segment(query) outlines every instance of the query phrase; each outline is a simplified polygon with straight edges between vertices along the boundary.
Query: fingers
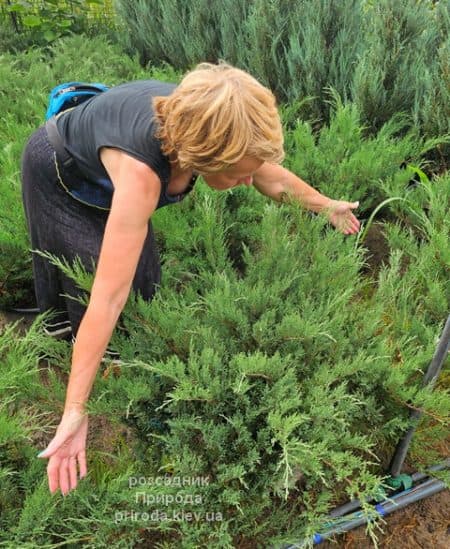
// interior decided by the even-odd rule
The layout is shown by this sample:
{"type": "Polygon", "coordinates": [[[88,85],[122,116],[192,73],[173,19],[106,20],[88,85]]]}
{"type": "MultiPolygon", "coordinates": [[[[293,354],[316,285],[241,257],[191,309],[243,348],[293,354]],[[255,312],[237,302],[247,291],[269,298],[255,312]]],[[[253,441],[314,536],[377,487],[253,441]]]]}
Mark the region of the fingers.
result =
{"type": "Polygon", "coordinates": [[[342,232],[345,234],[354,234],[358,232],[360,228],[360,223],[358,219],[351,213],[349,214],[344,230],[342,232]]]}
{"type": "Polygon", "coordinates": [[[48,479],[49,483],[49,489],[52,494],[55,493],[59,486],[59,471],[61,460],[56,457],[51,457],[48,463],[47,470],[48,479]]]}
{"type": "Polygon", "coordinates": [[[38,454],[38,457],[49,457],[49,462],[47,468],[50,493],[56,492],[59,487],[63,495],[66,495],[69,491],[77,486],[77,464],[79,465],[80,471],[80,479],[87,475],[85,446],[87,430],[87,415],[76,413],[64,415],[56,434],[45,450],[38,454]]]}
{"type": "Polygon", "coordinates": [[[64,496],[71,490],[75,489],[78,483],[78,478],[80,479],[86,476],[87,472],[86,461],[86,455],[85,451],[81,451],[75,456],[71,456],[61,459],[56,456],[52,456],[49,461],[47,468],[47,472],[49,484],[49,489],[52,494],[56,492],[59,487],[64,496]],[[79,467],[79,478],[77,474],[77,463],[79,467]]]}
{"type": "Polygon", "coordinates": [[[350,212],[347,219],[348,228],[353,227],[359,229],[360,223],[358,219],[356,218],[354,214],[350,212]]]}
{"type": "Polygon", "coordinates": [[[359,230],[359,224],[353,223],[346,227],[346,228],[344,231],[343,230],[344,234],[356,234],[359,230]]]}
{"type": "Polygon", "coordinates": [[[350,211],[360,206],[358,201],[353,203],[341,201],[337,201],[333,209],[329,218],[331,222],[337,229],[340,232],[347,235],[354,234],[358,232],[360,228],[360,223],[356,216],[350,211]]]}
{"type": "Polygon", "coordinates": [[[75,456],[70,456],[68,459],[68,466],[70,482],[70,489],[75,489],[77,485],[77,460],[75,456]]]}
{"type": "Polygon", "coordinates": [[[86,476],[87,472],[86,459],[86,452],[83,450],[78,453],[77,457],[80,473],[80,479],[86,476]]]}
{"type": "Polygon", "coordinates": [[[69,478],[69,465],[68,458],[64,458],[61,463],[59,470],[59,486],[62,494],[65,495],[68,493],[70,487],[69,478]]]}
{"type": "Polygon", "coordinates": [[[359,231],[360,225],[359,221],[355,219],[355,221],[349,221],[346,225],[342,231],[345,235],[355,234],[359,231]]]}

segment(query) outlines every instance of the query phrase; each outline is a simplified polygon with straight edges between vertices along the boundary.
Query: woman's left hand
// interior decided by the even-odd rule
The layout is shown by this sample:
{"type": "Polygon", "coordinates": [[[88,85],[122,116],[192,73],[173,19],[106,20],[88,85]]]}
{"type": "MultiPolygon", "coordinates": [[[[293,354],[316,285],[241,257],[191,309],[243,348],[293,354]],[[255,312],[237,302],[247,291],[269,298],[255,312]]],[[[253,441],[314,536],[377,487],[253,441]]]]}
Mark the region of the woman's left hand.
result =
{"type": "Polygon", "coordinates": [[[330,204],[326,209],[326,214],[329,221],[336,229],[344,234],[354,234],[358,232],[360,227],[360,223],[351,210],[356,208],[360,205],[358,201],[353,203],[344,201],[332,200],[330,204]]]}

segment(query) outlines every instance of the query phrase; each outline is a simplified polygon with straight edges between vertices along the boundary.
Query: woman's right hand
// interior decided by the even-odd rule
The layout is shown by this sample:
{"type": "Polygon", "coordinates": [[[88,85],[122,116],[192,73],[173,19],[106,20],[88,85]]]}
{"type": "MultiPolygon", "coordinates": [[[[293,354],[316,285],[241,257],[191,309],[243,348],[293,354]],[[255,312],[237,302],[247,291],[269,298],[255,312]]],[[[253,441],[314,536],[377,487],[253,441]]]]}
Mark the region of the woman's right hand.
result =
{"type": "Polygon", "coordinates": [[[77,462],[79,467],[79,479],[83,478],[87,474],[86,457],[86,440],[88,428],[88,416],[84,411],[74,410],[69,410],[63,414],[61,421],[54,437],[50,442],[45,450],[38,454],[38,457],[50,458],[47,468],[50,492],[54,493],[59,487],[63,495],[66,495],[69,491],[77,486],[77,462]]]}

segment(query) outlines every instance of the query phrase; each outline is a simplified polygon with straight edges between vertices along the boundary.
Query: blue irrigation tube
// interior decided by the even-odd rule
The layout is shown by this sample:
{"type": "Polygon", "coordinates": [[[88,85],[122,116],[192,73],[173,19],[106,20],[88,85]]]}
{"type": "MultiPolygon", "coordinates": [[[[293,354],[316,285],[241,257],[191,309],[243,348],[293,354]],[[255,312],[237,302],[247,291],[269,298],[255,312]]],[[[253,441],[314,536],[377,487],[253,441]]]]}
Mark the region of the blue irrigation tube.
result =
{"type": "MultiPolygon", "coordinates": [[[[345,504],[341,505],[330,512],[329,516],[333,518],[340,517],[349,513],[357,510],[361,508],[361,501],[358,499],[354,499],[345,504]]],[[[444,470],[450,467],[450,458],[441,463],[432,466],[427,469],[427,472],[431,472],[439,471],[444,470]]],[[[417,472],[411,475],[411,479],[413,483],[416,483],[423,480],[428,476],[426,472],[424,473],[417,472]]],[[[375,501],[374,499],[368,499],[367,502],[368,503],[375,501]]],[[[394,489],[391,490],[393,493],[394,489]]]]}
{"type": "Polygon", "coordinates": [[[445,489],[446,485],[444,482],[436,479],[428,479],[418,486],[403,491],[372,506],[372,514],[364,514],[361,510],[329,522],[323,531],[314,534],[310,540],[302,540],[289,545],[285,545],[280,549],[298,549],[306,547],[308,545],[317,545],[337,534],[341,534],[385,516],[405,507],[410,504],[435,494],[445,489]]]}

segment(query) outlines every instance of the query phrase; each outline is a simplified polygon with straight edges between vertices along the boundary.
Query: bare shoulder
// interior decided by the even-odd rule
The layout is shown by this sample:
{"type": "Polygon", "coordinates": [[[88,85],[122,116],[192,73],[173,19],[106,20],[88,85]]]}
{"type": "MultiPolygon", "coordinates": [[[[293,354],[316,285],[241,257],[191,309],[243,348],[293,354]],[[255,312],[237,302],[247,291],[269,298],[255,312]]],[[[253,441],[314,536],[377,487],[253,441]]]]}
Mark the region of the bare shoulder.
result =
{"type": "Polygon", "coordinates": [[[124,184],[129,189],[133,188],[133,193],[140,189],[147,192],[153,190],[160,192],[161,184],[159,176],[148,165],[119,149],[107,147],[100,148],[100,159],[110,177],[116,191],[124,184]]]}
{"type": "Polygon", "coordinates": [[[278,178],[283,169],[281,165],[269,163],[265,161],[261,165],[254,173],[254,177],[263,180],[274,178],[278,178]]]}
{"type": "Polygon", "coordinates": [[[254,173],[254,187],[263,194],[273,198],[278,198],[280,193],[284,191],[284,182],[286,178],[287,170],[278,164],[272,164],[264,161],[263,163],[254,173]]]}

